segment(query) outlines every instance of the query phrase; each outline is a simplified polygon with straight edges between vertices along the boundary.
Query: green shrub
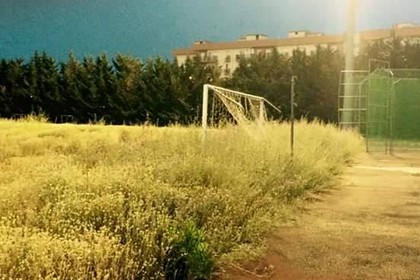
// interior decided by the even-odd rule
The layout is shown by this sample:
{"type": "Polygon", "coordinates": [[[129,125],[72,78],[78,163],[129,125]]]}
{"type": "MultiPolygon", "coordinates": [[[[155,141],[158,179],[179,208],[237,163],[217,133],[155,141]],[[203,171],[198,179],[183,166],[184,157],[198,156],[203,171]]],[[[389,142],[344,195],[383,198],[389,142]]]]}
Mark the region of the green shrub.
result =
{"type": "Polygon", "coordinates": [[[167,253],[165,264],[165,279],[170,280],[193,279],[208,279],[213,271],[214,265],[213,257],[205,240],[204,233],[196,227],[195,223],[191,222],[187,222],[178,234],[178,238],[174,240],[171,250],[167,253]]]}

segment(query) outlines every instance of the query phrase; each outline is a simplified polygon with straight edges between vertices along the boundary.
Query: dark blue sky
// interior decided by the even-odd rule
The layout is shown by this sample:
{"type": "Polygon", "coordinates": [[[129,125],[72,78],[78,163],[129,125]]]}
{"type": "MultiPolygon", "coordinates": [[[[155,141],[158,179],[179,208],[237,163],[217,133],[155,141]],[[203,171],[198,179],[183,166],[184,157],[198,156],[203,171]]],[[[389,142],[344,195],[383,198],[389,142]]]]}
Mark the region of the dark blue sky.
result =
{"type": "MultiPolygon", "coordinates": [[[[274,37],[284,37],[288,30],[304,29],[329,33],[344,32],[346,19],[347,0],[0,0],[0,57],[6,58],[19,57],[28,58],[35,50],[44,51],[59,59],[65,59],[70,49],[79,57],[86,55],[97,55],[104,52],[111,56],[119,52],[145,58],[159,55],[169,57],[173,48],[187,47],[196,39],[217,41],[238,39],[244,33],[264,33],[274,37]]],[[[388,28],[397,22],[411,22],[420,23],[420,0],[360,0],[361,4],[357,29],[388,28]]]]}

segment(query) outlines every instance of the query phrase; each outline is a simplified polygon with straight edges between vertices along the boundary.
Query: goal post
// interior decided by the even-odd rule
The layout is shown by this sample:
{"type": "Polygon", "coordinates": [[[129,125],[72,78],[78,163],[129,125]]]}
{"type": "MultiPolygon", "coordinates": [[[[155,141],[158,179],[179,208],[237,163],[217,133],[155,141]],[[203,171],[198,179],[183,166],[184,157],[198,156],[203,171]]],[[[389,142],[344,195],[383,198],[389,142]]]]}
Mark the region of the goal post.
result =
{"type": "Polygon", "coordinates": [[[209,89],[210,85],[206,84],[205,84],[203,88],[203,95],[202,114],[202,140],[204,141],[206,137],[208,121],[208,107],[209,89]]]}
{"type": "Polygon", "coordinates": [[[208,84],[203,85],[202,116],[202,127],[203,141],[206,137],[206,135],[209,124],[228,122],[235,123],[250,133],[250,127],[254,126],[261,127],[264,123],[268,121],[267,110],[266,105],[273,108],[277,112],[282,113],[278,108],[263,97],[216,86],[208,84]],[[210,95],[212,95],[211,101],[210,99],[210,95]]]}

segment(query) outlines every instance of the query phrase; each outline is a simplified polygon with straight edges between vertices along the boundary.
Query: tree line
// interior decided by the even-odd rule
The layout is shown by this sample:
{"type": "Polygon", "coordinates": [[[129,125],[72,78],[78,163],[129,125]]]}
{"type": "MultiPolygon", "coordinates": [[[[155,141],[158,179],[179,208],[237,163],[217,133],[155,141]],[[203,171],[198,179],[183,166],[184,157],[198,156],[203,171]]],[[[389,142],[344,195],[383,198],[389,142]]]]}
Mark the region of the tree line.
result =
{"type": "Polygon", "coordinates": [[[193,122],[198,113],[197,109],[199,98],[200,86],[213,77],[218,76],[213,68],[204,66],[196,59],[190,60],[184,65],[179,67],[175,61],[171,62],[161,58],[151,59],[143,63],[140,59],[125,55],[118,55],[111,60],[105,55],[101,55],[95,58],[87,56],[80,61],[71,53],[67,61],[59,63],[46,53],[36,53],[26,62],[22,59],[0,59],[0,116],[6,118],[33,113],[46,115],[50,120],[61,120],[63,116],[72,116],[74,120],[80,123],[102,119],[108,123],[141,123],[150,122],[157,125],[166,125],[172,122],[183,123],[193,122]]]}
{"type": "MultiPolygon", "coordinates": [[[[17,59],[0,59],[0,117],[9,118],[30,114],[44,114],[52,121],[61,122],[69,120],[80,123],[101,120],[115,124],[137,124],[148,123],[161,126],[173,123],[190,124],[200,120],[202,87],[206,82],[233,89],[264,96],[283,111],[283,117],[287,118],[290,108],[289,99],[291,78],[294,74],[299,78],[296,89],[297,117],[316,118],[333,123],[337,118],[337,93],[339,82],[339,73],[344,67],[344,54],[338,50],[318,47],[316,51],[309,54],[296,49],[290,57],[274,51],[269,54],[239,58],[239,66],[229,79],[221,79],[221,68],[216,65],[203,63],[199,56],[190,58],[182,65],[178,65],[176,60],[171,61],[159,57],[143,61],[128,55],[117,55],[110,60],[106,55],[84,58],[80,61],[71,52],[66,62],[58,62],[48,54],[36,52],[29,60],[17,59]]],[[[370,58],[390,61],[393,68],[420,68],[420,44],[410,44],[397,39],[376,42],[367,46],[356,58],[356,69],[367,69],[370,58]]]]}

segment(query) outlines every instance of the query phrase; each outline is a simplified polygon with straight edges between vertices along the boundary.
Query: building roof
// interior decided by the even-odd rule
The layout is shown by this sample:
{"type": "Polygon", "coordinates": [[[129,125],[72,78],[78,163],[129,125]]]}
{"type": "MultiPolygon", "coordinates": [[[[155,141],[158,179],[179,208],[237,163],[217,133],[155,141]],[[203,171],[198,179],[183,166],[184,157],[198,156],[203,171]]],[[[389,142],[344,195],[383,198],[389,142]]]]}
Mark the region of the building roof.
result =
{"type": "Polygon", "coordinates": [[[194,54],[201,51],[221,50],[232,49],[260,48],[271,48],[283,46],[309,45],[318,44],[336,44],[343,43],[344,39],[344,35],[331,35],[327,36],[317,36],[295,38],[275,39],[256,40],[248,41],[220,42],[216,42],[208,43],[200,45],[194,45],[190,48],[186,49],[175,49],[173,52],[174,55],[185,55],[194,54]]]}
{"type": "Polygon", "coordinates": [[[257,35],[264,36],[268,37],[268,35],[263,33],[248,33],[250,34],[246,34],[243,36],[241,37],[252,36],[256,36],[257,35]]]}
{"type": "Polygon", "coordinates": [[[399,28],[395,29],[395,36],[398,37],[409,37],[420,36],[420,26],[415,26],[417,27],[407,27],[399,28]]]}
{"type": "Polygon", "coordinates": [[[358,33],[360,34],[361,40],[365,41],[378,40],[391,37],[392,36],[392,32],[391,29],[378,29],[380,30],[375,30],[365,31],[358,33]]]}
{"type": "MultiPolygon", "coordinates": [[[[343,44],[345,39],[345,34],[333,35],[311,36],[276,39],[269,38],[264,40],[258,40],[222,42],[208,42],[204,44],[193,44],[190,48],[178,49],[173,50],[173,55],[193,55],[199,52],[222,50],[237,49],[262,48],[270,48],[286,46],[322,45],[325,44],[343,44]]],[[[361,41],[370,41],[393,37],[394,33],[398,37],[420,37],[420,26],[416,26],[414,27],[405,27],[390,29],[384,29],[365,31],[359,33],[361,41]]]]}

